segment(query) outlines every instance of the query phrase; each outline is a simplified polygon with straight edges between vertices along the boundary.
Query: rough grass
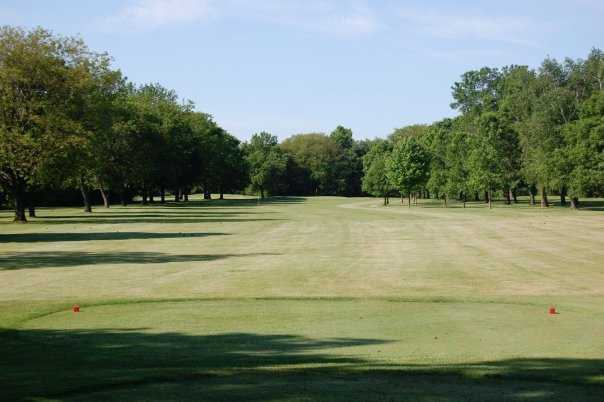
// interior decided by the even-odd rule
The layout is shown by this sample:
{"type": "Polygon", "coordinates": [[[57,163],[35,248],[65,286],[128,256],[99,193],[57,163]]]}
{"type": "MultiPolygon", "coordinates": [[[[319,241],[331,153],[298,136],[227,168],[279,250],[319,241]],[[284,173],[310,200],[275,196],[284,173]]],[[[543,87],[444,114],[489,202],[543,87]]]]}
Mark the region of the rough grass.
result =
{"type": "MultiPolygon", "coordinates": [[[[0,224],[0,371],[0,385],[6,400],[103,401],[261,400],[282,401],[330,400],[483,401],[603,400],[604,380],[604,219],[598,199],[579,212],[559,207],[543,210],[523,204],[486,209],[481,203],[442,209],[437,202],[423,202],[411,209],[394,204],[384,209],[376,199],[310,198],[276,198],[259,204],[256,199],[237,199],[97,210],[88,216],[76,209],[39,209],[39,217],[27,225],[0,224]],[[547,308],[555,304],[561,314],[548,316],[547,308]],[[77,315],[68,309],[76,302],[83,310],[77,315]]],[[[10,213],[0,213],[8,222],[10,213]]]]}

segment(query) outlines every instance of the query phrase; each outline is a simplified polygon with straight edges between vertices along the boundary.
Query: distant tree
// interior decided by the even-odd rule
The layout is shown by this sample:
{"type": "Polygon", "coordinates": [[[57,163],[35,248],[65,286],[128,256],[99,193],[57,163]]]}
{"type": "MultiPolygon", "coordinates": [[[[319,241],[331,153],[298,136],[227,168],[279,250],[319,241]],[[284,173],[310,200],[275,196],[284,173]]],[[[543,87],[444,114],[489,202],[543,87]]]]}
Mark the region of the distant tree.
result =
{"type": "Polygon", "coordinates": [[[516,158],[514,162],[517,172],[509,171],[513,174],[509,181],[517,186],[522,181],[528,185],[531,205],[535,203],[535,189],[539,181],[535,163],[533,163],[534,140],[533,133],[530,128],[530,122],[534,107],[535,100],[537,96],[536,79],[536,73],[525,66],[512,66],[506,69],[503,86],[503,94],[499,111],[501,119],[515,134],[518,148],[511,154],[516,158]]]}
{"type": "Polygon", "coordinates": [[[36,182],[50,159],[59,155],[74,142],[78,142],[78,135],[84,131],[80,122],[74,119],[74,112],[78,107],[82,73],[87,74],[89,64],[99,56],[89,51],[80,39],[56,36],[41,28],[26,31],[18,28],[0,27],[0,184],[10,192],[14,201],[15,211],[15,221],[25,222],[26,195],[29,187],[36,182]]]}
{"type": "Polygon", "coordinates": [[[568,163],[568,184],[572,208],[578,208],[579,198],[591,194],[600,194],[604,192],[604,91],[597,91],[582,105],[579,119],[566,125],[563,130],[566,145],[563,151],[568,163]]]}
{"type": "Polygon", "coordinates": [[[385,206],[389,204],[389,194],[393,191],[393,187],[388,177],[387,163],[392,147],[390,142],[383,140],[377,140],[372,143],[368,151],[363,157],[363,167],[364,175],[362,181],[362,188],[365,192],[377,197],[383,197],[385,206]]]}
{"type": "Polygon", "coordinates": [[[393,133],[389,135],[388,139],[394,143],[395,143],[403,139],[412,137],[418,139],[424,137],[427,133],[429,129],[429,125],[417,124],[395,129],[393,133]]]}
{"type": "Polygon", "coordinates": [[[351,129],[343,127],[344,126],[338,125],[335,130],[330,133],[330,137],[332,141],[342,149],[352,149],[354,144],[353,133],[351,129]]]}
{"type": "Polygon", "coordinates": [[[352,130],[339,125],[330,135],[330,139],[336,144],[338,150],[336,160],[334,161],[335,165],[336,178],[335,179],[337,184],[336,193],[339,195],[347,195],[345,196],[357,195],[361,193],[362,165],[362,154],[357,153],[360,149],[354,139],[352,130]]]}
{"type": "Polygon", "coordinates": [[[405,193],[408,197],[409,207],[411,206],[411,196],[412,192],[417,191],[426,184],[429,172],[429,154],[416,137],[406,137],[394,144],[392,151],[386,162],[387,176],[391,184],[401,193],[401,198],[405,193]]]}
{"type": "Polygon", "coordinates": [[[463,117],[453,119],[445,119],[432,125],[428,132],[426,140],[427,147],[430,153],[430,167],[427,187],[433,194],[442,195],[445,207],[447,206],[447,198],[453,194],[460,194],[465,204],[469,190],[469,175],[467,161],[469,148],[468,137],[463,117]]]}
{"type": "Polygon", "coordinates": [[[243,148],[246,155],[247,163],[249,167],[250,181],[252,187],[260,193],[261,198],[265,198],[265,192],[278,189],[287,167],[287,158],[278,146],[277,137],[265,132],[261,132],[252,136],[249,143],[245,144],[243,148]]]}
{"type": "Polygon", "coordinates": [[[474,132],[470,135],[469,140],[470,149],[468,157],[469,179],[469,186],[476,191],[484,190],[487,194],[489,208],[492,207],[493,190],[501,187],[504,180],[506,166],[505,165],[505,149],[502,144],[505,144],[505,128],[500,123],[497,113],[493,112],[483,113],[474,132]]]}
{"type": "Polygon", "coordinates": [[[496,111],[501,94],[502,77],[498,69],[484,67],[479,70],[468,71],[462,75],[461,81],[455,82],[452,88],[452,94],[454,101],[451,105],[452,108],[458,110],[464,114],[479,114],[486,111],[496,111]]]}
{"type": "Polygon", "coordinates": [[[316,195],[324,194],[335,195],[338,190],[338,173],[336,169],[341,166],[339,162],[340,157],[338,145],[329,137],[324,134],[317,133],[295,135],[283,141],[280,147],[284,152],[292,156],[297,165],[303,169],[306,173],[305,193],[316,195]]]}
{"type": "Polygon", "coordinates": [[[239,140],[232,136],[222,129],[218,127],[211,132],[211,137],[212,144],[209,148],[211,156],[207,162],[210,168],[205,172],[214,187],[218,190],[220,199],[224,199],[224,192],[238,191],[244,188],[248,183],[249,176],[247,163],[242,149],[239,140]]]}

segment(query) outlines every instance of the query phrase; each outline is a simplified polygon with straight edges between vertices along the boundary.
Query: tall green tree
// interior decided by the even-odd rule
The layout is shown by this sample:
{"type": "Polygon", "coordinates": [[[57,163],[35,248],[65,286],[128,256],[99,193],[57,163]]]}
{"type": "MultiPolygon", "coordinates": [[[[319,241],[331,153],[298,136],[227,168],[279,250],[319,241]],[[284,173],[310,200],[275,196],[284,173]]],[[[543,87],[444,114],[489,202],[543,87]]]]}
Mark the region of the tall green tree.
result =
{"type": "Polygon", "coordinates": [[[387,176],[391,184],[401,193],[401,198],[405,193],[408,197],[409,207],[411,206],[411,196],[412,192],[420,190],[426,183],[428,179],[429,169],[429,154],[425,148],[416,137],[406,137],[394,144],[392,151],[386,162],[387,176]]]}
{"type": "Polygon", "coordinates": [[[243,148],[246,155],[247,163],[249,167],[250,181],[252,188],[260,193],[261,198],[264,198],[267,191],[274,193],[278,190],[287,166],[287,158],[279,147],[277,137],[266,132],[262,132],[253,135],[250,140],[243,148]]]}
{"type": "Polygon", "coordinates": [[[318,195],[323,194],[330,195],[334,195],[338,193],[339,185],[337,168],[342,166],[340,163],[340,151],[337,144],[329,137],[321,133],[308,133],[295,135],[283,141],[280,147],[284,152],[292,156],[297,165],[302,168],[305,178],[305,185],[304,192],[307,194],[318,195]]]}
{"type": "Polygon", "coordinates": [[[389,204],[389,198],[390,194],[394,189],[388,177],[387,161],[392,150],[392,146],[389,141],[381,140],[377,140],[372,143],[367,152],[363,157],[363,169],[364,175],[362,181],[362,187],[363,191],[377,197],[383,197],[385,206],[389,204]]]}
{"type": "Polygon", "coordinates": [[[568,186],[571,199],[571,207],[578,208],[579,198],[592,194],[602,194],[604,190],[604,91],[599,90],[590,97],[581,107],[579,119],[566,125],[563,130],[566,145],[563,150],[568,164],[568,186]]]}
{"type": "Polygon", "coordinates": [[[15,208],[15,221],[25,222],[25,199],[28,188],[39,178],[50,159],[59,155],[76,141],[84,129],[80,121],[74,118],[74,113],[78,108],[82,86],[82,76],[88,75],[89,67],[100,56],[91,52],[80,39],[57,36],[39,27],[30,31],[18,28],[0,27],[0,184],[12,194],[15,208]]]}

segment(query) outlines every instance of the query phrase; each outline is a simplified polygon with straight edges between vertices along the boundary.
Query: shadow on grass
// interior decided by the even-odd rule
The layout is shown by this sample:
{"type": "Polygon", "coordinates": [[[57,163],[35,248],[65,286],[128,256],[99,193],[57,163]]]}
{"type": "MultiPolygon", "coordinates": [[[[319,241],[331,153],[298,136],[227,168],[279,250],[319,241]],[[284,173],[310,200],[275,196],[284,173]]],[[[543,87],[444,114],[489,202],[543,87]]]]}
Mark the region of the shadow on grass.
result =
{"type": "Polygon", "coordinates": [[[23,252],[6,254],[0,255],[0,271],[5,270],[16,270],[42,268],[57,267],[67,267],[87,265],[112,264],[151,264],[181,262],[197,262],[212,261],[230,258],[240,258],[260,256],[267,256],[280,255],[273,253],[216,254],[171,254],[155,252],[109,252],[105,253],[83,252],[69,252],[57,251],[55,252],[23,252]]]}
{"type": "Polygon", "coordinates": [[[103,216],[68,216],[57,219],[52,217],[38,218],[29,222],[35,224],[55,225],[56,224],[122,224],[143,223],[166,224],[199,223],[237,223],[250,222],[273,221],[280,221],[285,219],[259,218],[242,218],[220,217],[181,217],[161,216],[156,218],[152,217],[137,217],[135,213],[126,218],[114,218],[108,214],[103,216]]]}
{"type": "Polygon", "coordinates": [[[245,207],[263,205],[285,205],[302,203],[306,201],[306,197],[286,196],[276,196],[274,197],[270,197],[260,200],[256,198],[230,199],[218,200],[219,199],[197,201],[181,202],[170,202],[162,205],[162,206],[175,208],[198,207],[210,208],[213,207],[245,207]]]}
{"type": "Polygon", "coordinates": [[[22,243],[45,242],[93,241],[131,240],[158,239],[185,238],[201,238],[211,236],[225,236],[229,233],[211,232],[206,233],[196,232],[191,233],[187,232],[180,232],[176,233],[168,232],[105,232],[80,233],[76,232],[66,233],[50,233],[28,233],[6,234],[0,234],[0,243],[22,243]]]}
{"type": "Polygon", "coordinates": [[[604,200],[591,200],[587,199],[589,200],[580,201],[579,206],[579,210],[583,210],[604,211],[604,200]]]}
{"type": "Polygon", "coordinates": [[[380,365],[364,358],[341,354],[344,348],[350,353],[350,349],[391,342],[386,340],[338,338],[330,339],[316,339],[284,334],[222,333],[207,335],[190,335],[178,333],[153,333],[140,329],[51,330],[11,330],[0,333],[0,348],[1,362],[0,381],[6,400],[38,400],[45,397],[55,401],[236,401],[240,400],[253,401],[438,401],[443,402],[466,401],[602,401],[602,385],[589,382],[602,374],[604,359],[516,359],[456,365],[380,365]]]}

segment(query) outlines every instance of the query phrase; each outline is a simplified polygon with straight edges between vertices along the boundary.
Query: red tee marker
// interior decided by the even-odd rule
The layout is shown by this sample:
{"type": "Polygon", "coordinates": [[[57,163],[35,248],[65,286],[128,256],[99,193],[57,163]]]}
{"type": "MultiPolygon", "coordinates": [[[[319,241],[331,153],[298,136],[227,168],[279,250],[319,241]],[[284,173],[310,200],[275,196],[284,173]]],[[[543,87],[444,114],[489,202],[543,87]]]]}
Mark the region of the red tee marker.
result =
{"type": "Polygon", "coordinates": [[[552,315],[556,315],[557,313],[556,308],[552,306],[552,307],[549,308],[549,314],[552,315]]]}
{"type": "Polygon", "coordinates": [[[73,305],[72,309],[74,313],[76,313],[80,312],[80,306],[76,304],[77,305],[73,305]]]}

